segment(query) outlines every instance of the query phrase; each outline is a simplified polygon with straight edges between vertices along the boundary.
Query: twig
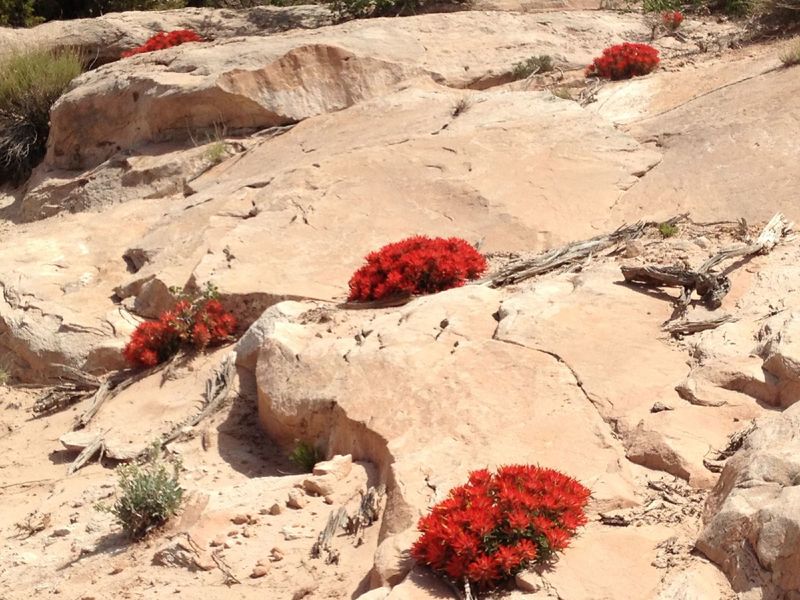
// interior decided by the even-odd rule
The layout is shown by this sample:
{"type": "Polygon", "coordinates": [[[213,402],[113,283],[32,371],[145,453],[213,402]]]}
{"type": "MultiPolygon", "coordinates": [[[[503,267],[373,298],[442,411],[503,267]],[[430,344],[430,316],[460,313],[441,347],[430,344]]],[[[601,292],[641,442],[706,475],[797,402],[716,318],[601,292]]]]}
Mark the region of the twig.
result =
{"type": "Polygon", "coordinates": [[[738,321],[737,318],[727,314],[716,318],[697,321],[676,321],[667,323],[663,329],[674,336],[683,335],[688,335],[702,331],[716,328],[726,323],[738,321]]]}
{"type": "Polygon", "coordinates": [[[99,452],[100,456],[99,460],[101,460],[105,449],[104,438],[109,430],[106,431],[96,436],[79,454],[69,467],[66,475],[71,475],[84,466],[95,454],[99,452]]]}
{"type": "Polygon", "coordinates": [[[211,553],[211,557],[219,570],[224,574],[225,578],[224,584],[228,586],[241,583],[239,579],[234,575],[230,567],[221,556],[220,551],[222,550],[218,549],[211,553]]]}

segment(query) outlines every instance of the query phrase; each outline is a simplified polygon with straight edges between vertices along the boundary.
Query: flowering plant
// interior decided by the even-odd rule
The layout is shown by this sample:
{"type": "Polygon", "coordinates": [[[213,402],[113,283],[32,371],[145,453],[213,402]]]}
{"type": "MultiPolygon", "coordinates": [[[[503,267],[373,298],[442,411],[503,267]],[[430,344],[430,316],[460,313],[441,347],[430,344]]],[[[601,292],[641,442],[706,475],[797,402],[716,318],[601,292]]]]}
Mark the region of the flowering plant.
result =
{"type": "Polygon", "coordinates": [[[183,44],[189,42],[201,42],[205,40],[192,30],[185,29],[183,30],[176,30],[169,32],[159,32],[151,37],[142,45],[122,53],[121,57],[124,58],[144,53],[165,49],[183,44]]]}
{"type": "Polygon", "coordinates": [[[466,280],[475,278],[486,270],[486,260],[476,249],[461,238],[429,238],[425,236],[415,236],[386,246],[366,256],[366,264],[354,273],[349,283],[349,301],[365,301],[408,296],[414,294],[430,294],[463,285],[466,280]]]}
{"type": "Polygon", "coordinates": [[[200,297],[190,300],[186,295],[178,301],[172,309],[162,313],[157,321],[143,322],[134,331],[129,342],[123,350],[124,357],[133,367],[152,367],[166,360],[176,353],[183,346],[191,346],[201,351],[208,346],[228,340],[236,327],[236,318],[226,311],[216,297],[216,289],[209,285],[200,297]]]}
{"type": "Polygon", "coordinates": [[[593,63],[586,68],[585,76],[596,76],[616,80],[627,79],[632,77],[649,73],[655,69],[659,63],[658,50],[646,44],[634,43],[625,43],[618,45],[612,46],[603,50],[602,56],[594,59],[593,63]]]}
{"type": "Polygon", "coordinates": [[[557,471],[530,465],[501,466],[494,474],[485,469],[472,472],[466,485],[454,488],[446,499],[433,507],[431,513],[421,519],[418,526],[422,534],[412,547],[411,553],[415,560],[456,581],[465,580],[483,590],[497,586],[529,566],[546,562],[557,552],[565,549],[578,528],[586,523],[585,509],[591,491],[575,480],[557,471]]]}
{"type": "Polygon", "coordinates": [[[674,10],[676,11],[665,11],[661,13],[661,17],[663,25],[670,31],[676,31],[680,26],[684,19],[684,15],[680,11],[674,10]]]}

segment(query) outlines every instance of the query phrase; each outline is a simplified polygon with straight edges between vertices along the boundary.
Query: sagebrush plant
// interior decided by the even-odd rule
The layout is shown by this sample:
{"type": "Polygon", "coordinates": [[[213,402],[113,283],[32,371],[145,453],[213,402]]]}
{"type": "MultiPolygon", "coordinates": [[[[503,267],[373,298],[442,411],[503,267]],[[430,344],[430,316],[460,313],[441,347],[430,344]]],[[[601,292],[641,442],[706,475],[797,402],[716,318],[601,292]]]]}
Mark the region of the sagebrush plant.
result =
{"type": "Polygon", "coordinates": [[[645,43],[625,43],[609,47],[603,50],[602,56],[594,59],[592,64],[588,66],[585,72],[586,77],[594,76],[614,80],[620,80],[647,74],[653,71],[659,64],[659,51],[645,43]]]}
{"type": "Polygon", "coordinates": [[[131,539],[136,540],[141,539],[152,530],[162,525],[178,512],[183,496],[183,490],[180,485],[179,478],[181,463],[177,458],[167,462],[161,459],[161,446],[156,442],[149,447],[147,457],[142,464],[133,463],[121,466],[117,469],[119,492],[114,505],[97,504],[96,509],[113,514],[116,520],[131,539]]]}
{"type": "Polygon", "coordinates": [[[457,583],[466,580],[480,590],[487,590],[504,583],[525,568],[550,561],[556,553],[566,548],[577,529],[587,522],[584,510],[590,496],[590,490],[574,479],[555,470],[532,465],[501,466],[494,474],[485,469],[471,472],[467,484],[452,489],[447,498],[433,507],[430,513],[419,521],[418,528],[421,534],[410,552],[416,561],[457,583]]]}
{"type": "Polygon", "coordinates": [[[132,367],[153,367],[165,361],[175,354],[183,347],[190,347],[199,350],[229,340],[236,328],[236,318],[225,310],[218,298],[218,293],[214,285],[208,284],[200,294],[182,294],[172,309],[162,313],[158,320],[145,322],[138,325],[122,353],[132,367]]]}
{"type": "Polygon", "coordinates": [[[533,56],[524,61],[519,62],[514,65],[512,71],[512,76],[515,80],[524,79],[534,74],[550,72],[554,70],[554,64],[551,56],[547,55],[540,55],[538,56],[533,56]]]}
{"type": "Polygon", "coordinates": [[[295,445],[288,458],[296,466],[304,472],[309,473],[313,471],[315,465],[323,459],[322,453],[314,446],[304,441],[298,441],[295,445]]]}
{"type": "Polygon", "coordinates": [[[800,38],[796,38],[785,51],[781,53],[779,57],[782,63],[786,67],[788,67],[800,64],[800,38]]]}
{"type": "Polygon", "coordinates": [[[41,48],[20,48],[9,52],[0,59],[0,184],[8,182],[16,185],[27,179],[32,169],[44,158],[50,125],[50,109],[72,80],[84,71],[84,59],[80,51],[66,48],[54,50],[41,48]]]}
{"type": "Polygon", "coordinates": [[[485,258],[465,240],[458,238],[429,238],[425,236],[415,236],[385,246],[367,255],[365,264],[354,273],[349,283],[349,301],[367,301],[406,297],[412,295],[431,294],[463,285],[467,280],[474,279],[484,272],[487,266],[485,258]]]}
{"type": "Polygon", "coordinates": [[[193,31],[188,29],[165,32],[159,32],[148,39],[144,44],[122,53],[121,57],[125,58],[141,54],[169,48],[192,42],[203,42],[204,40],[200,35],[193,31]]]}

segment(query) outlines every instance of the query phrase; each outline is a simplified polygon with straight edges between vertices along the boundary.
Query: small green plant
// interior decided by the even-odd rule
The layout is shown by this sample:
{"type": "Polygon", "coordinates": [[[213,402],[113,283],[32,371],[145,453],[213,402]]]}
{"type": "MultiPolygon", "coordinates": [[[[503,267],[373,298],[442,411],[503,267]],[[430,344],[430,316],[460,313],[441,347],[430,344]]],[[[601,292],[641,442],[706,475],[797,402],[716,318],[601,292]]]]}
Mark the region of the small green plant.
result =
{"type": "Polygon", "coordinates": [[[779,57],[784,67],[788,67],[800,64],[800,38],[793,41],[791,46],[780,55],[779,57]]]}
{"type": "Polygon", "coordinates": [[[305,472],[312,472],[315,465],[323,459],[321,452],[315,447],[303,441],[298,441],[289,456],[289,461],[305,472]]]}
{"type": "Polygon", "coordinates": [[[518,62],[513,66],[512,73],[514,80],[524,79],[533,75],[553,71],[554,65],[551,55],[540,55],[538,56],[533,56],[524,61],[518,62]]]}
{"type": "Polygon", "coordinates": [[[0,184],[7,182],[18,184],[27,179],[31,171],[44,157],[50,124],[49,115],[51,107],[62,94],[70,82],[83,71],[84,61],[79,51],[70,49],[54,50],[34,48],[13,51],[0,59],[0,184]]]}
{"type": "Polygon", "coordinates": [[[678,232],[678,227],[672,223],[666,222],[661,222],[658,227],[660,234],[665,238],[674,237],[678,232]]]}
{"type": "Polygon", "coordinates": [[[152,530],[160,526],[177,513],[183,497],[183,491],[179,483],[180,460],[174,459],[167,463],[161,459],[161,444],[155,441],[150,447],[146,458],[142,464],[133,463],[119,467],[117,471],[118,475],[120,492],[114,506],[96,505],[98,510],[111,513],[131,539],[136,540],[141,539],[152,530]]]}
{"type": "Polygon", "coordinates": [[[205,152],[205,157],[207,161],[214,165],[215,165],[223,161],[227,154],[227,144],[221,141],[217,141],[209,145],[205,152]]]}

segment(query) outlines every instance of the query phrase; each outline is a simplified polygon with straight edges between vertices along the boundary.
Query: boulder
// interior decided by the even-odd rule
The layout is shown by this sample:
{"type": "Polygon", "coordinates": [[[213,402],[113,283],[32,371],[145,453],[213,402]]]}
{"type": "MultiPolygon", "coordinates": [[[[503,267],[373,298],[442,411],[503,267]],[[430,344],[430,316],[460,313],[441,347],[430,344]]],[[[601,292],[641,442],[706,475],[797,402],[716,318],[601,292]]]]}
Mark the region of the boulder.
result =
{"type": "Polygon", "coordinates": [[[697,541],[697,548],[721,567],[728,576],[734,589],[741,592],[760,587],[765,600],[777,599],[800,593],[800,485],[800,412],[796,404],[780,414],[759,419],[755,428],[744,440],[740,449],[727,462],[717,484],[709,495],[703,516],[704,526],[697,541]]]}

